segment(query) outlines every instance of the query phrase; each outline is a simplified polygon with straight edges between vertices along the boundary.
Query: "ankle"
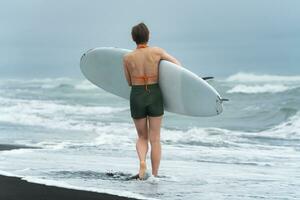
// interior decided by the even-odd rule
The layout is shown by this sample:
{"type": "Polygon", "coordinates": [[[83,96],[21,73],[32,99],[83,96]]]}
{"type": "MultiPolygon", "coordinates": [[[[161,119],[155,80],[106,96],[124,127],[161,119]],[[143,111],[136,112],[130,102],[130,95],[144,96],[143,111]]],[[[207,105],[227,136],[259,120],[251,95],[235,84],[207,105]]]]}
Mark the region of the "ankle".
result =
{"type": "Polygon", "coordinates": [[[140,161],[140,166],[146,166],[146,161],[140,161]]]}
{"type": "Polygon", "coordinates": [[[156,173],[152,173],[152,176],[157,177],[158,177],[158,174],[156,173]]]}

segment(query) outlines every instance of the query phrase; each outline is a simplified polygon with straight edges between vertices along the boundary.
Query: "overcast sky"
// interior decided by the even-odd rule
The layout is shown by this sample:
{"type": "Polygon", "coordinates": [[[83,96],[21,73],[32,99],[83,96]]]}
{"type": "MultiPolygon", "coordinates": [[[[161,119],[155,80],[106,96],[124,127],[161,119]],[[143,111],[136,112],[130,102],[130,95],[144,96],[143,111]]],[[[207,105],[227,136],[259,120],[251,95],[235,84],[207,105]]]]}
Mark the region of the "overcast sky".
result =
{"type": "Polygon", "coordinates": [[[167,50],[171,54],[178,58],[185,67],[200,75],[227,76],[241,71],[246,72],[289,75],[300,74],[300,1],[292,0],[202,0],[153,0],[149,1],[143,0],[87,0],[83,1],[71,0],[9,0],[0,2],[0,77],[26,77],[30,78],[45,77],[82,77],[79,67],[79,59],[84,52],[91,48],[103,46],[112,46],[130,49],[136,48],[130,34],[132,26],[142,21],[148,25],[151,35],[149,45],[159,46],[167,50]]]}

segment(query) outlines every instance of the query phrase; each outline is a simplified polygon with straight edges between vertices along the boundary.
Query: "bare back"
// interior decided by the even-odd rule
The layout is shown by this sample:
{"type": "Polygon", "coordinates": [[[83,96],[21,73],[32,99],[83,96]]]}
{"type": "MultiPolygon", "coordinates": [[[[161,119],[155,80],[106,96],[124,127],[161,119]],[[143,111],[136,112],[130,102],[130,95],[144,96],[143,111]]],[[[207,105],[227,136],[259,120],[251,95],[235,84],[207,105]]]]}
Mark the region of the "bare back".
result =
{"type": "Polygon", "coordinates": [[[159,50],[155,47],[146,47],[148,48],[143,48],[137,49],[132,52],[128,53],[126,56],[127,67],[131,81],[132,86],[133,85],[140,85],[145,84],[143,80],[139,79],[135,79],[134,77],[149,76],[156,76],[155,78],[151,79],[148,80],[148,84],[157,83],[158,81],[158,68],[159,62],[161,58],[159,50]]]}
{"type": "Polygon", "coordinates": [[[160,60],[164,59],[176,64],[181,65],[181,64],[178,60],[167,53],[164,49],[157,47],[148,47],[144,48],[139,48],[127,54],[123,57],[123,62],[125,75],[128,83],[130,85],[143,85],[145,84],[145,80],[136,78],[134,77],[142,77],[144,76],[151,77],[153,78],[147,80],[147,84],[150,84],[157,83],[159,78],[158,76],[159,72],[158,68],[160,60]]]}

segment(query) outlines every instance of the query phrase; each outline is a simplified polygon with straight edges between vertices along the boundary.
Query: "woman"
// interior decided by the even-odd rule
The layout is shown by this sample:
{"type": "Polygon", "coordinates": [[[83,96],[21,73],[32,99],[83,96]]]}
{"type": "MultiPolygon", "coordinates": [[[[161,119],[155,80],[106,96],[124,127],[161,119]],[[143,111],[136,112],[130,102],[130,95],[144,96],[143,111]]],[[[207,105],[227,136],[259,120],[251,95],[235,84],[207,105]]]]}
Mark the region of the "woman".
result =
{"type": "Polygon", "coordinates": [[[137,131],[138,137],[136,147],[137,152],[140,162],[140,167],[138,175],[139,179],[143,179],[146,171],[146,159],[148,148],[148,139],[150,140],[151,148],[151,153],[152,175],[157,177],[161,156],[160,132],[161,123],[164,112],[162,94],[158,82],[159,79],[158,74],[158,67],[161,59],[167,60],[176,64],[181,65],[179,61],[178,61],[161,48],[157,47],[149,47],[147,43],[149,39],[149,31],[147,27],[144,23],[140,23],[132,28],[132,38],[137,46],[135,50],[127,54],[123,58],[124,71],[128,83],[131,87],[130,102],[131,117],[132,117],[137,131]]]}

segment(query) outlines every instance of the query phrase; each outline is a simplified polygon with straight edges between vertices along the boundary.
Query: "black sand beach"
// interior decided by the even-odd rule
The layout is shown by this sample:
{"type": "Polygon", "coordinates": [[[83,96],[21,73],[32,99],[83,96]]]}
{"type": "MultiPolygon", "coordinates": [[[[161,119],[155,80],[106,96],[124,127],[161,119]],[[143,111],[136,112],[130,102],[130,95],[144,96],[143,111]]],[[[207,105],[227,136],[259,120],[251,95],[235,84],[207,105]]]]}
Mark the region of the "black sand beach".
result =
{"type": "MultiPolygon", "coordinates": [[[[112,195],[108,194],[93,192],[71,189],[63,188],[59,187],[42,185],[42,184],[31,183],[16,177],[12,177],[4,176],[0,175],[0,199],[3,200],[129,200],[134,198],[129,198],[112,195]]],[[[0,144],[0,150],[9,150],[23,148],[30,148],[32,147],[27,147],[15,145],[0,144]]]]}
{"type": "Polygon", "coordinates": [[[35,149],[38,147],[33,147],[21,145],[4,144],[0,144],[0,151],[8,150],[19,149],[30,149],[35,148],[35,149]]]}

